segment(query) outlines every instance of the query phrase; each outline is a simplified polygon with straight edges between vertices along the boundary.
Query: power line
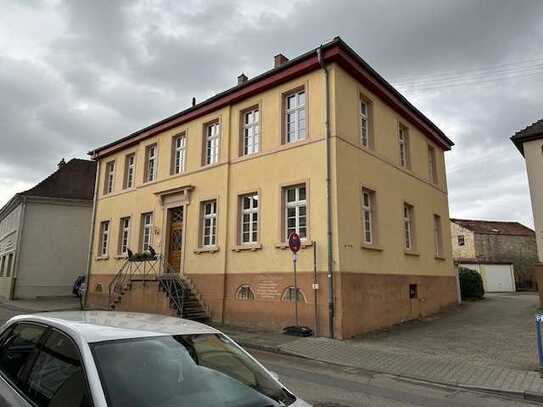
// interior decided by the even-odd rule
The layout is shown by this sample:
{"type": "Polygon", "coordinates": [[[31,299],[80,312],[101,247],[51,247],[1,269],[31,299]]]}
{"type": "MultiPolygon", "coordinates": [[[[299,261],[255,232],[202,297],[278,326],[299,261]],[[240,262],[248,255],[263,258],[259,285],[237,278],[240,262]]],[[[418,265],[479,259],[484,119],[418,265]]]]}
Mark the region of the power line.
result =
{"type": "Polygon", "coordinates": [[[527,64],[536,64],[543,63],[543,57],[539,57],[537,58],[521,61],[491,65],[459,71],[460,70],[443,71],[430,74],[426,72],[418,72],[420,73],[406,75],[395,78],[395,82],[407,82],[420,79],[422,77],[433,78],[440,79],[438,78],[458,75],[469,75],[474,73],[478,73],[482,71],[488,71],[499,70],[505,68],[511,68],[522,67],[527,64]]]}
{"type": "Polygon", "coordinates": [[[531,65],[526,65],[527,61],[517,63],[503,64],[497,65],[491,68],[483,68],[476,70],[469,70],[462,72],[439,73],[431,75],[420,76],[416,79],[400,81],[398,80],[392,82],[398,88],[416,89],[421,90],[439,88],[453,86],[460,86],[472,84],[479,84],[489,82],[494,82],[505,79],[522,78],[522,79],[529,78],[543,73],[543,62],[543,58],[530,60],[531,65]]]}

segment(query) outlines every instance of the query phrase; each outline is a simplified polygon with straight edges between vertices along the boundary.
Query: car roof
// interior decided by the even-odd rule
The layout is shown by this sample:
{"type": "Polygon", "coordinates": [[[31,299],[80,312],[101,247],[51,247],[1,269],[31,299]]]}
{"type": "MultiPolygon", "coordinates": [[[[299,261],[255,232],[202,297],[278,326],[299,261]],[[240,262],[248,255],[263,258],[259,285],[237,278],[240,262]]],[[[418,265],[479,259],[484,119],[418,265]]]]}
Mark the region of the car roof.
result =
{"type": "Polygon", "coordinates": [[[9,320],[8,323],[21,322],[25,321],[43,323],[57,328],[75,337],[81,341],[86,343],[125,339],[172,335],[186,335],[212,333],[220,333],[215,329],[199,322],[173,317],[154,314],[106,311],[64,311],[60,312],[48,312],[16,316],[9,320]]]}

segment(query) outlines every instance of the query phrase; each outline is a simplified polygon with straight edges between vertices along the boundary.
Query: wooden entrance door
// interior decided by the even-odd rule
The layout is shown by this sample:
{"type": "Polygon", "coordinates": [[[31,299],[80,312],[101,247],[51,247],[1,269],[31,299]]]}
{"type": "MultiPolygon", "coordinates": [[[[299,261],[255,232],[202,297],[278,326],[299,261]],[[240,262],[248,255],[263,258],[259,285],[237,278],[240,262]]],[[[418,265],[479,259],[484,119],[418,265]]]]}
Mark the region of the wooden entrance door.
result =
{"type": "Polygon", "coordinates": [[[180,271],[182,257],[183,237],[184,212],[182,207],[168,209],[168,221],[169,223],[168,228],[169,232],[168,253],[168,262],[175,270],[180,271]]]}

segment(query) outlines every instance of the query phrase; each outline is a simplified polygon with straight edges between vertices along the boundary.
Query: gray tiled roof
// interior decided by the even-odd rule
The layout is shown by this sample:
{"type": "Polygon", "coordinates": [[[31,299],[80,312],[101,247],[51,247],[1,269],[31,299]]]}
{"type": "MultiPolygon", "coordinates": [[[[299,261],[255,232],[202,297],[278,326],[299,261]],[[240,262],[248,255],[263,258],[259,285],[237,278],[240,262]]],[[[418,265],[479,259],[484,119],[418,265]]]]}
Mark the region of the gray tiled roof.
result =
{"type": "Polygon", "coordinates": [[[522,154],[524,155],[523,144],[524,142],[533,140],[543,138],[543,119],[535,122],[530,125],[524,129],[517,132],[511,138],[512,141],[522,154]]]}
{"type": "Polygon", "coordinates": [[[96,162],[88,160],[78,159],[73,159],[61,166],[56,171],[32,188],[18,194],[22,196],[46,197],[53,198],[84,200],[92,200],[94,195],[94,184],[96,172],[96,162]]]}
{"type": "Polygon", "coordinates": [[[467,229],[479,234],[505,235],[516,236],[534,236],[535,232],[531,229],[517,222],[503,221],[497,221],[475,220],[451,218],[451,222],[455,223],[467,229]]]}

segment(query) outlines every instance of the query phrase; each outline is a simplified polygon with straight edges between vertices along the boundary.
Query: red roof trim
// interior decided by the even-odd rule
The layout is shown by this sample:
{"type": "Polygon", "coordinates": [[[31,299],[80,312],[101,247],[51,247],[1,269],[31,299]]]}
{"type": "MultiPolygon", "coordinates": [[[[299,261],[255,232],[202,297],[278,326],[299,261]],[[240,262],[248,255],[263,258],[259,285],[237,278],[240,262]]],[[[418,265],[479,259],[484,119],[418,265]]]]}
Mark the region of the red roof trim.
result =
{"type": "Polygon", "coordinates": [[[422,114],[417,111],[417,115],[391,92],[366,70],[359,65],[354,59],[343,50],[339,50],[339,55],[335,58],[340,66],[341,66],[371,91],[376,94],[393,108],[393,109],[407,120],[415,124],[425,135],[429,137],[435,142],[446,150],[450,150],[451,145],[443,140],[444,134],[438,129],[439,133],[428,125],[418,116],[422,114]]]}
{"type": "MultiPolygon", "coordinates": [[[[136,144],[143,140],[162,132],[213,112],[225,106],[235,103],[307,73],[320,68],[316,51],[311,51],[291,61],[284,66],[254,78],[241,87],[232,89],[210,98],[195,107],[165,119],[124,138],[90,152],[88,153],[95,159],[99,159],[136,144]]],[[[323,47],[322,57],[325,62],[336,62],[365,86],[381,98],[403,117],[414,124],[428,137],[433,140],[445,150],[449,150],[453,143],[427,118],[398,93],[382,78],[347,46],[343,41],[338,39],[323,47]]]]}

